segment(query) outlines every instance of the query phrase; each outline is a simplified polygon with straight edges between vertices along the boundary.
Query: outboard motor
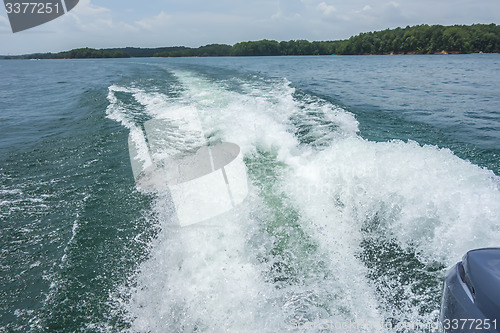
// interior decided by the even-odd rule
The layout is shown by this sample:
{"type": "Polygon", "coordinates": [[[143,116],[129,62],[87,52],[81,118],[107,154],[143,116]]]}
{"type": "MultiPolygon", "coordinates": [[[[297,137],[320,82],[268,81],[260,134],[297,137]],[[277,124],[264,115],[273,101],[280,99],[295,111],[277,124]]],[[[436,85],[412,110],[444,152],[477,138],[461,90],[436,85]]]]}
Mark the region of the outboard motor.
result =
{"type": "Polygon", "coordinates": [[[485,248],[470,251],[464,255],[463,259],[447,272],[444,287],[440,316],[441,332],[469,332],[500,333],[500,248],[485,248]]]}

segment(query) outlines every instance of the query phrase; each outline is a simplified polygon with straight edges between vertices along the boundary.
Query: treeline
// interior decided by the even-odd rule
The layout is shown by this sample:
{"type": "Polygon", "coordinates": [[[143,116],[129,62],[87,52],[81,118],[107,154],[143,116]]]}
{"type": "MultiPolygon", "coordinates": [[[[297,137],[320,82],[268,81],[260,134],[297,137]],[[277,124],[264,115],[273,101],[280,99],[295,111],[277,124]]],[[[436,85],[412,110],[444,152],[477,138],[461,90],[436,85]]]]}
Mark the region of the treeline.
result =
{"type": "Polygon", "coordinates": [[[243,42],[235,44],[231,50],[231,56],[268,56],[291,55],[327,55],[336,53],[336,49],[343,42],[339,41],[332,41],[310,42],[306,40],[294,40],[278,42],[273,40],[260,40],[262,41],[251,42],[243,42]]]}
{"type": "MultiPolygon", "coordinates": [[[[80,48],[68,51],[56,53],[40,53],[21,56],[21,58],[30,59],[74,59],[97,58],[128,58],[131,56],[123,51],[118,50],[106,49],[80,48]]],[[[11,58],[17,58],[16,56],[11,58]]]]}
{"type": "Polygon", "coordinates": [[[196,48],[192,48],[180,46],[172,47],[150,48],[138,48],[132,47],[104,49],[82,48],[75,49],[68,51],[56,53],[39,53],[17,56],[0,56],[0,59],[75,59],[98,58],[119,58],[142,57],[196,57],[219,56],[230,56],[232,46],[221,44],[212,44],[196,48]]]}
{"type": "Polygon", "coordinates": [[[237,43],[231,49],[231,56],[255,56],[264,55],[268,56],[281,55],[327,55],[331,54],[348,55],[371,54],[424,54],[447,53],[500,53],[500,26],[493,24],[486,25],[482,24],[469,26],[459,25],[452,26],[430,25],[421,25],[403,28],[389,29],[383,31],[363,33],[343,41],[309,42],[305,40],[287,41],[280,42],[269,40],[237,43]]]}
{"type": "Polygon", "coordinates": [[[423,54],[446,53],[500,53],[500,25],[492,24],[476,24],[471,26],[459,25],[450,26],[432,25],[421,25],[403,28],[389,29],[375,32],[363,33],[341,41],[320,41],[310,42],[306,40],[298,40],[282,41],[266,40],[241,42],[232,46],[223,44],[212,44],[195,48],[179,46],[175,47],[151,48],[137,48],[129,47],[125,48],[103,49],[80,48],[65,52],[25,55],[10,58],[38,58],[42,59],[53,58],[115,58],[138,57],[189,57],[242,56],[274,56],[297,55],[328,55],[333,54],[346,55],[369,54],[423,54]]]}
{"type": "Polygon", "coordinates": [[[419,54],[429,54],[445,52],[448,53],[500,53],[500,26],[493,24],[486,25],[482,24],[468,26],[460,25],[451,26],[431,25],[421,25],[409,27],[360,34],[340,43],[334,52],[338,54],[406,54],[410,53],[419,54]]]}
{"type": "Polygon", "coordinates": [[[152,57],[204,57],[227,56],[231,55],[232,46],[223,44],[211,44],[197,48],[190,48],[184,47],[173,50],[163,51],[154,53],[152,57]]]}

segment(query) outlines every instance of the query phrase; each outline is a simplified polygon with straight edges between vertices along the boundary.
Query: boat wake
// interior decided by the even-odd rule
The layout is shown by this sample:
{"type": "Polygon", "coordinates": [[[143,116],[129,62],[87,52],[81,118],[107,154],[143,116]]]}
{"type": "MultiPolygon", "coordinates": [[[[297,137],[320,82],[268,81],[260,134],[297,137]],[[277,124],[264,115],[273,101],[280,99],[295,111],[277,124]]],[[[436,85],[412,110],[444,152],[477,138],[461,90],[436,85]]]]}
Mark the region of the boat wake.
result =
{"type": "MultiPolygon", "coordinates": [[[[131,332],[234,332],[325,331],[343,323],[355,323],[357,332],[393,332],[401,322],[431,323],[437,319],[444,272],[469,249],[494,245],[500,237],[500,180],[493,173],[458,158],[450,150],[403,141],[371,142],[358,136],[358,123],[353,114],[325,100],[299,91],[285,79],[214,77],[194,71],[162,68],[172,80],[154,86],[137,82],[109,87],[107,115],[129,129],[135,156],[132,160],[136,176],[156,162],[149,150],[157,144],[156,154],[169,157],[206,143],[231,142],[239,146],[248,178],[248,196],[233,209],[185,227],[175,224],[178,207],[170,192],[157,188],[151,208],[159,232],[152,242],[149,257],[115,296],[128,318],[131,332]],[[150,121],[170,120],[161,135],[161,146],[144,136],[150,121]],[[202,133],[202,139],[192,135],[193,129],[202,133]]],[[[197,215],[197,206],[192,204],[185,216],[197,215]]]]}

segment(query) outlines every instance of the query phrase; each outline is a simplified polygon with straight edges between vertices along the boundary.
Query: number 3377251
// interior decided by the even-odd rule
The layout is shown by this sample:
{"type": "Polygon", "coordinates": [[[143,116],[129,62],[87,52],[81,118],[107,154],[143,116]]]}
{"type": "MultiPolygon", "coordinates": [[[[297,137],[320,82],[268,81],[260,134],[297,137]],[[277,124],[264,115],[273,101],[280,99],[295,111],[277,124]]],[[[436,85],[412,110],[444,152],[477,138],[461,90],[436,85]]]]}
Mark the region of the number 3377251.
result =
{"type": "Polygon", "coordinates": [[[49,3],[27,2],[18,2],[14,3],[5,3],[7,14],[46,14],[59,13],[60,8],[59,3],[53,3],[47,2],[49,3]]]}
{"type": "Polygon", "coordinates": [[[461,331],[468,330],[476,331],[477,330],[488,330],[492,327],[495,331],[497,327],[497,323],[496,319],[492,320],[488,319],[445,319],[442,324],[443,326],[444,332],[459,330],[461,331]]]}

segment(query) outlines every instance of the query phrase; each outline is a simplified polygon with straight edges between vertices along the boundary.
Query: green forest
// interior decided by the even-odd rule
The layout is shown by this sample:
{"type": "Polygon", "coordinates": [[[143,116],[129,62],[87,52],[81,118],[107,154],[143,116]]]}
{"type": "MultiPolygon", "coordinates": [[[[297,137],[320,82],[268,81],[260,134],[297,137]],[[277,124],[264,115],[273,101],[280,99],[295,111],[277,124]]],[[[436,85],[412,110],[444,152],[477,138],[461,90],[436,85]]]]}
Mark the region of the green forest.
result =
{"type": "Polygon", "coordinates": [[[125,52],[121,50],[103,49],[99,50],[90,48],[79,48],[68,51],[57,53],[39,53],[21,56],[19,57],[4,57],[7,58],[17,58],[40,59],[67,59],[90,58],[127,58],[131,56],[125,52]]]}
{"type": "Polygon", "coordinates": [[[237,43],[231,49],[231,56],[286,55],[327,55],[331,54],[346,55],[379,54],[426,54],[449,53],[500,53],[500,26],[495,24],[484,25],[479,24],[470,26],[458,25],[452,26],[430,25],[421,25],[403,28],[389,29],[375,32],[363,33],[345,40],[339,41],[310,42],[305,40],[285,41],[280,42],[267,40],[237,43]]]}
{"type": "Polygon", "coordinates": [[[469,26],[461,26],[421,25],[403,28],[399,28],[369,33],[363,33],[342,42],[335,50],[337,54],[406,54],[410,53],[421,54],[431,54],[443,52],[452,53],[500,53],[500,26],[493,24],[486,25],[478,24],[469,26]]]}
{"type": "Polygon", "coordinates": [[[130,47],[98,50],[89,48],[83,48],[57,53],[33,54],[9,58],[37,58],[41,59],[52,58],[58,59],[67,58],[115,58],[138,57],[187,57],[242,56],[275,56],[298,55],[333,55],[396,54],[437,54],[500,53],[500,25],[492,24],[475,24],[473,25],[456,25],[452,26],[432,25],[426,25],[408,26],[404,28],[388,29],[382,31],[362,33],[345,40],[333,41],[317,41],[297,40],[283,41],[267,40],[240,42],[232,46],[223,44],[212,44],[195,48],[179,46],[175,47],[151,48],[136,48],[130,47]]]}

